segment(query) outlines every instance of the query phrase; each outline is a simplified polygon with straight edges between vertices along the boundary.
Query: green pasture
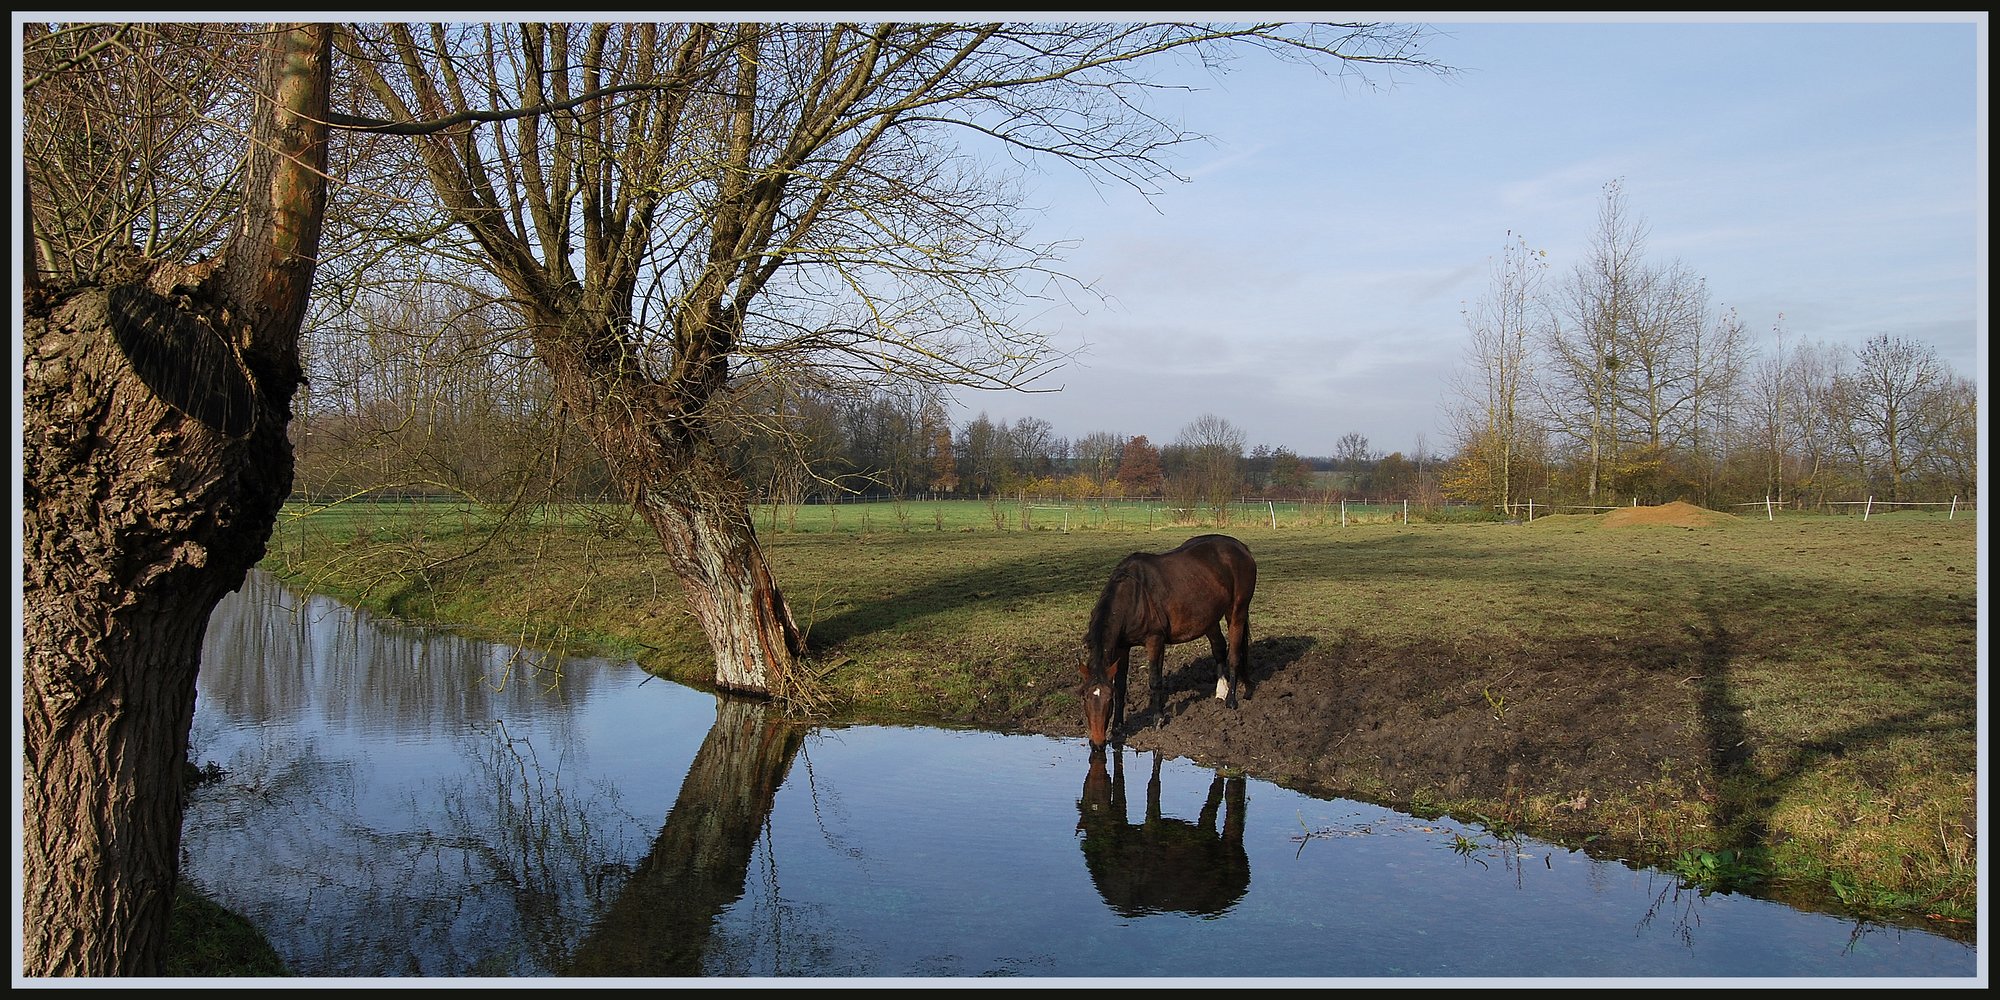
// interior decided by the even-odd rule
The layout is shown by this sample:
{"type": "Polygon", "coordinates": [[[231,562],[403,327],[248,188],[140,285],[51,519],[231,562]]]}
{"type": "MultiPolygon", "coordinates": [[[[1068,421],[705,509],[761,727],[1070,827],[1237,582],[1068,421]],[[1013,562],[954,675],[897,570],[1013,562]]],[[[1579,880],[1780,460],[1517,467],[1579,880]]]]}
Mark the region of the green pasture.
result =
{"type": "MultiPolygon", "coordinates": [[[[1218,510],[1214,506],[1185,507],[1155,499],[1078,500],[1015,498],[974,500],[917,498],[817,503],[756,503],[749,508],[760,534],[1064,531],[1095,529],[1166,529],[1181,525],[1293,527],[1500,520],[1498,514],[1461,506],[1430,510],[1407,504],[1346,501],[1235,501],[1218,510]]],[[[495,521],[501,513],[459,501],[358,499],[335,503],[293,503],[281,514],[281,526],[310,521],[315,532],[374,531],[463,531],[495,521]]],[[[607,527],[614,522],[637,520],[626,505],[614,503],[571,503],[509,512],[511,521],[549,526],[607,527]]]]}
{"type": "MultiPolygon", "coordinates": [[[[1603,807],[1613,836],[1640,836],[1657,855],[1686,858],[1689,871],[1748,871],[1875,911],[1964,919],[1976,907],[1979,529],[1969,513],[1901,511],[1869,517],[1785,513],[1724,518],[1719,525],[1603,527],[1603,516],[1563,514],[1526,522],[1435,523],[1390,509],[1246,505],[1223,524],[1258,553],[1260,576],[1254,619],[1258,633],[1343,649],[1447,648],[1487,662],[1587,646],[1686,661],[1691,706],[1727,717],[1744,757],[1717,773],[1712,803],[1685,798],[1674,774],[1603,807]]],[[[1067,706],[1078,640],[1108,568],[1130,551],[1160,551],[1218,525],[1138,503],[1063,505],[1002,500],[757,507],[757,527],[798,622],[809,634],[818,682],[842,718],[984,725],[1067,706]]],[[[512,642],[631,655],[656,673],[701,685],[711,667],[656,538],[626,510],[573,506],[502,524],[477,508],[404,503],[287,510],[272,540],[266,566],[297,584],[396,614],[512,642]]],[[[1510,703],[1537,697],[1534,690],[1505,689],[1510,703]]]]}

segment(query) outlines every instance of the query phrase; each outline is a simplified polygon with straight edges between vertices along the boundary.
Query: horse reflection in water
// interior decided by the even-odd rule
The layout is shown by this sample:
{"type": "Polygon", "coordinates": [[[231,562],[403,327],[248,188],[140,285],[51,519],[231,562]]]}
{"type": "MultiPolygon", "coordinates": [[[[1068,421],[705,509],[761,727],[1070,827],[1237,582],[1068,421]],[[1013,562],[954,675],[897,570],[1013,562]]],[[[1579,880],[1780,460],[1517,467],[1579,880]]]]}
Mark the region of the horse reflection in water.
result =
{"type": "Polygon", "coordinates": [[[1171,911],[1210,916],[1220,916],[1242,899],[1249,885],[1249,863],[1243,844],[1246,779],[1215,774],[1197,821],[1191,822],[1161,815],[1161,755],[1154,752],[1144,822],[1128,823],[1121,749],[1112,751],[1111,771],[1107,774],[1106,751],[1096,748],[1092,752],[1079,806],[1079,830],[1087,868],[1102,898],[1126,918],[1171,911]],[[1218,811],[1225,812],[1218,831],[1218,811]]]}

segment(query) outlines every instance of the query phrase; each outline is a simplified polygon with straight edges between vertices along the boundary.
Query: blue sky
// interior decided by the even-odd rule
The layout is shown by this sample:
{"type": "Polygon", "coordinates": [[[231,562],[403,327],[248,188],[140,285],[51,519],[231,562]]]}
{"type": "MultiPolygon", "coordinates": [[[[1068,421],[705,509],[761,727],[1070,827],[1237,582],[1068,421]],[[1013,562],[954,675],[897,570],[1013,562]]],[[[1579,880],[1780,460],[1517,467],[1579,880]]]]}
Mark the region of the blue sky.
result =
{"type": "Polygon", "coordinates": [[[1074,357],[1042,384],[1056,392],[964,394],[958,417],[1045,418],[1065,438],[1106,431],[1169,442],[1194,418],[1212,412],[1242,429],[1248,441],[1324,456],[1346,432],[1362,433],[1377,451],[1450,453],[1448,383],[1467,346],[1462,310],[1487,289],[1489,262],[1516,234],[1547,253],[1558,278],[1581,260],[1609,181],[1622,182],[1627,211],[1647,224],[1649,262],[1681,262],[1706,279],[1713,308],[1734,307],[1761,350],[1781,318],[1789,338],[1854,346],[1880,332],[1932,345],[1957,372],[1984,383],[1988,254],[1983,18],[1860,14],[1842,22],[1433,22],[1429,55],[1458,71],[1449,80],[1411,73],[1376,91],[1252,58],[1221,79],[1188,75],[1203,91],[1185,99],[1180,121],[1213,140],[1174,161],[1188,181],[1153,199],[1055,174],[1033,177],[1031,201],[1043,210],[1037,237],[1071,241],[1066,270],[1104,295],[1081,309],[1050,307],[1038,319],[1074,357]]]}

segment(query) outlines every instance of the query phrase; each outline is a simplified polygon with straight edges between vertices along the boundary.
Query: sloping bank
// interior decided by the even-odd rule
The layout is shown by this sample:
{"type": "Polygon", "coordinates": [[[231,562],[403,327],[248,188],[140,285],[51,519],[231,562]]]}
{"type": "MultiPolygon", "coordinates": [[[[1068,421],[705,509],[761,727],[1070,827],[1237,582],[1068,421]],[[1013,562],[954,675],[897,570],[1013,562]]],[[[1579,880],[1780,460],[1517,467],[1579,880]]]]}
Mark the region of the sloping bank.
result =
{"type": "MultiPolygon", "coordinates": [[[[1216,702],[1205,643],[1170,652],[1165,726],[1144,712],[1144,683],[1134,683],[1134,748],[1160,750],[1319,794],[1362,798],[1420,814],[1478,822],[1495,838],[1525,833],[1675,872],[1707,889],[1750,890],[1808,908],[1856,913],[1970,939],[1977,905],[1975,533],[1962,521],[1863,525],[1853,518],[1771,524],[1675,505],[1510,525],[1390,526],[1336,530],[1233,528],[1259,556],[1261,581],[1252,614],[1252,695],[1233,711],[1216,702]]],[[[776,533],[766,543],[811,642],[828,707],[844,721],[921,722],[1078,737],[1077,642],[1102,575],[1127,551],[1162,551],[1203,527],[1181,531],[776,533]]],[[[344,534],[332,523],[282,535],[265,565],[292,582],[387,613],[516,643],[632,656],[654,673],[702,687],[706,648],[677,600],[678,585],[643,535],[594,527],[491,532],[425,529],[344,534]]]]}

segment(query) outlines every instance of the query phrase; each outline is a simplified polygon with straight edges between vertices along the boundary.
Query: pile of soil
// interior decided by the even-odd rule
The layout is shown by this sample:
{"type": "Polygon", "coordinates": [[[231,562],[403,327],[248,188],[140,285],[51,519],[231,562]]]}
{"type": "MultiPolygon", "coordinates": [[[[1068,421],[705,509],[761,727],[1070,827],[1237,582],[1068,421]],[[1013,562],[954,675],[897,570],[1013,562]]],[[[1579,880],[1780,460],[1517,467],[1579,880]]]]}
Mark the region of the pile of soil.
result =
{"type": "Polygon", "coordinates": [[[1667,504],[1652,506],[1620,507],[1601,515],[1603,526],[1608,528],[1638,525],[1654,525],[1691,528],[1720,526],[1738,520],[1734,515],[1704,508],[1682,501],[1676,501],[1667,504]]]}

